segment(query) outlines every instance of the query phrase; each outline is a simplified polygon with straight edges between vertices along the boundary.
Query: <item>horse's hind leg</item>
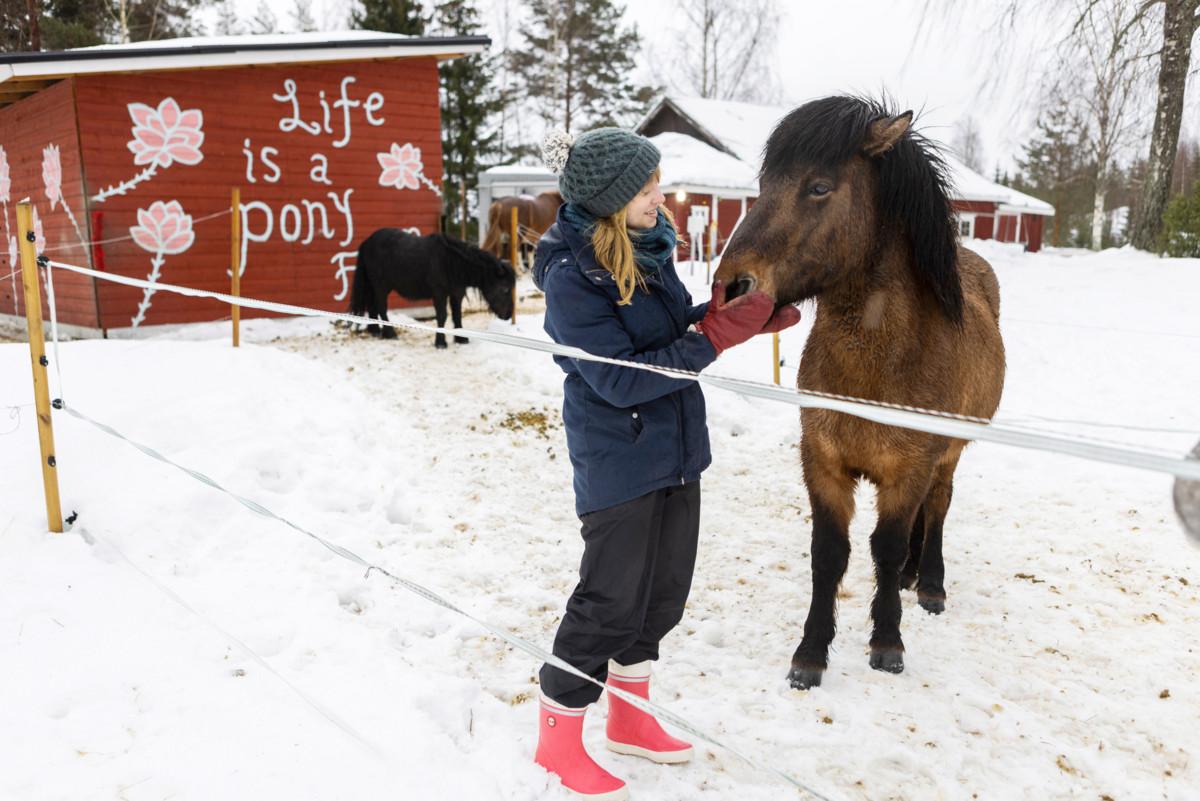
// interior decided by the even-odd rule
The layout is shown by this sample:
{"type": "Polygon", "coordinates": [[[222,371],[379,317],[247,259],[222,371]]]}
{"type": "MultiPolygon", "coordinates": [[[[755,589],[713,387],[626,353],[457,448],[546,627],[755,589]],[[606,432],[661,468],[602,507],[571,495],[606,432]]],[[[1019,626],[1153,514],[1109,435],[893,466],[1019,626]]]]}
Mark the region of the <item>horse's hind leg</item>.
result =
{"type": "Polygon", "coordinates": [[[926,521],[924,504],[917,513],[909,538],[909,554],[901,574],[900,587],[905,590],[911,590],[916,586],[923,545],[925,539],[926,521]]]}
{"type": "MultiPolygon", "coordinates": [[[[450,309],[453,325],[455,329],[462,329],[462,304],[464,296],[464,292],[460,290],[456,290],[451,292],[450,299],[450,309]]],[[[455,344],[467,344],[470,342],[469,338],[456,335],[454,338],[455,344]]]]}
{"type": "MultiPolygon", "coordinates": [[[[447,299],[446,293],[435,290],[433,294],[433,302],[437,327],[441,330],[445,328],[447,313],[446,307],[447,299]]],[[[439,349],[444,349],[448,347],[445,335],[440,331],[435,336],[435,347],[439,349]]]]}
{"type": "Polygon", "coordinates": [[[918,512],[926,495],[930,470],[916,470],[880,486],[878,496],[879,520],[870,540],[875,567],[876,590],[871,609],[873,625],[871,641],[870,664],[872,668],[894,673],[903,672],[903,644],[900,632],[901,613],[900,590],[901,571],[909,553],[909,541],[918,512]]]}
{"type": "Polygon", "coordinates": [[[956,458],[952,464],[939,466],[923,508],[926,521],[924,544],[920,558],[917,586],[918,602],[928,613],[939,614],[945,609],[944,568],[942,548],[944,522],[951,502],[953,487],[953,475],[957,462],[956,458]]]}
{"type": "Polygon", "coordinates": [[[788,678],[792,688],[803,689],[819,685],[828,663],[828,651],[836,633],[836,594],[848,563],[850,548],[848,529],[854,509],[853,496],[855,481],[835,463],[826,463],[817,457],[808,446],[806,439],[802,439],[805,481],[809,491],[813,525],[811,546],[812,596],[802,641],[794,653],[788,678]]]}
{"type": "Polygon", "coordinates": [[[372,311],[372,316],[382,321],[378,329],[380,337],[384,339],[395,339],[397,336],[395,329],[388,323],[387,293],[377,294],[372,311]]]}

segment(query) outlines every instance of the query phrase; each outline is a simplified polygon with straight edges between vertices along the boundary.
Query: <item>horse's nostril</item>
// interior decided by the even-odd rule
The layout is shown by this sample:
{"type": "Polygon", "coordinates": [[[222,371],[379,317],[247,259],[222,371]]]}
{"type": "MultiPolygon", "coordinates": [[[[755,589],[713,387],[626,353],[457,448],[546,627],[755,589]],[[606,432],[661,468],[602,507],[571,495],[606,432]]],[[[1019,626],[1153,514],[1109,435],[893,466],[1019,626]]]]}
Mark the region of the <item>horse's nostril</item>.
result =
{"type": "Polygon", "coordinates": [[[754,290],[757,282],[754,276],[748,275],[743,275],[731,284],[726,291],[726,302],[729,302],[754,290]]]}

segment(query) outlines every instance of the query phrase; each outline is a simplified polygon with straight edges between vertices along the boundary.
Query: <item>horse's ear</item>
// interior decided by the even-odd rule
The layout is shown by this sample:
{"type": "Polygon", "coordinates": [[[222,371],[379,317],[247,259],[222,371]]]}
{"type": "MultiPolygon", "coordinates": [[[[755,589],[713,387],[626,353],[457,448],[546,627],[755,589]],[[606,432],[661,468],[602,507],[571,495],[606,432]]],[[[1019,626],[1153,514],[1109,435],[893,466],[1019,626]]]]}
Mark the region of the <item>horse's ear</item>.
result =
{"type": "Polygon", "coordinates": [[[863,152],[870,157],[877,157],[890,150],[901,137],[909,130],[913,117],[913,112],[909,110],[897,116],[888,116],[882,117],[870,123],[862,147],[863,152]]]}

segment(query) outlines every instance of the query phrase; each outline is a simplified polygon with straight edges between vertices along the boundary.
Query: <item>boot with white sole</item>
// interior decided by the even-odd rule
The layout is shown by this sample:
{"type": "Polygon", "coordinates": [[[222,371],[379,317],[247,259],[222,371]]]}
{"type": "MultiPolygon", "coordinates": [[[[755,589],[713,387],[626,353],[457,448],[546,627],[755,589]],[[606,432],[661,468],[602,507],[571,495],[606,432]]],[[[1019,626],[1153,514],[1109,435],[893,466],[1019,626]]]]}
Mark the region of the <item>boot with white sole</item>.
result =
{"type": "Polygon", "coordinates": [[[572,708],[562,706],[540,694],[539,713],[539,739],[534,761],[550,772],[557,775],[564,787],[580,798],[589,801],[624,801],[630,797],[624,782],[607,772],[590,757],[581,741],[586,707],[572,708]]]}
{"type": "MultiPolygon", "coordinates": [[[[687,762],[692,758],[693,748],[689,743],[669,735],[653,716],[608,693],[609,711],[607,723],[607,747],[617,753],[643,757],[657,763],[669,764],[687,762]]],[[[624,666],[610,660],[608,672],[608,685],[649,700],[650,660],[630,666],[624,666]]]]}

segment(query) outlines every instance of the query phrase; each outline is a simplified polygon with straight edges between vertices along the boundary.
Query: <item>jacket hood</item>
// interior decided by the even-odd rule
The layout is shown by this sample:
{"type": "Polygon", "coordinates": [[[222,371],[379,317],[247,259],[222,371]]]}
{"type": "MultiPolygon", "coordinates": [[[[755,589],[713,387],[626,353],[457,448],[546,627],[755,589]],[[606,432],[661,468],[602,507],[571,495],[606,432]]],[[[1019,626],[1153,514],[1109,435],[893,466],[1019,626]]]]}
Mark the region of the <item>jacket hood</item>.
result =
{"type": "Polygon", "coordinates": [[[545,280],[550,270],[560,266],[570,265],[585,271],[598,268],[587,242],[562,212],[565,205],[558,210],[557,220],[542,236],[536,248],[533,271],[533,279],[536,287],[540,290],[545,291],[545,280]]]}

